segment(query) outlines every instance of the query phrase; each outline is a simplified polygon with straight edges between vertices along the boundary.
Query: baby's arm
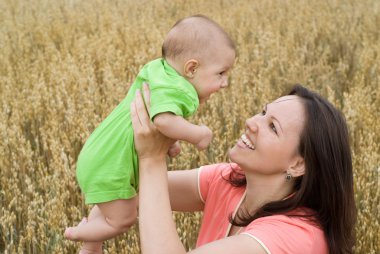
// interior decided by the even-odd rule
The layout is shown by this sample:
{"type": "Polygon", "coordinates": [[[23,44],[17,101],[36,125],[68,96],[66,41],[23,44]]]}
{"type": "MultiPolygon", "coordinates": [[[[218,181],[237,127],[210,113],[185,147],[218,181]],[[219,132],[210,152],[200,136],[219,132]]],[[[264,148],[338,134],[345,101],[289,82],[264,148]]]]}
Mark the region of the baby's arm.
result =
{"type": "Polygon", "coordinates": [[[181,140],[186,141],[196,146],[198,150],[203,150],[208,146],[212,139],[212,131],[206,126],[199,126],[191,123],[186,120],[182,117],[167,112],[165,113],[161,113],[155,116],[153,121],[158,130],[166,136],[176,140],[181,140]]]}

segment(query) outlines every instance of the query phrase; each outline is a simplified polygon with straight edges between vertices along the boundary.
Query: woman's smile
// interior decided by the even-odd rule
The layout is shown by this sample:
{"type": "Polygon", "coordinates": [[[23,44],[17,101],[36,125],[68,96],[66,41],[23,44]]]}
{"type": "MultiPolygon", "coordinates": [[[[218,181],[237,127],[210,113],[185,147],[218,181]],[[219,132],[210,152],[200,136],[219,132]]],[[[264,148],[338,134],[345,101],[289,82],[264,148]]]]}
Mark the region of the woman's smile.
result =
{"type": "Polygon", "coordinates": [[[239,140],[238,139],[237,146],[238,146],[245,149],[247,148],[253,150],[255,149],[255,147],[253,143],[249,140],[245,134],[243,134],[239,140]]]}
{"type": "Polygon", "coordinates": [[[251,142],[245,134],[244,133],[241,137],[242,142],[249,148],[252,150],[256,149],[255,148],[254,144],[251,142]]]}

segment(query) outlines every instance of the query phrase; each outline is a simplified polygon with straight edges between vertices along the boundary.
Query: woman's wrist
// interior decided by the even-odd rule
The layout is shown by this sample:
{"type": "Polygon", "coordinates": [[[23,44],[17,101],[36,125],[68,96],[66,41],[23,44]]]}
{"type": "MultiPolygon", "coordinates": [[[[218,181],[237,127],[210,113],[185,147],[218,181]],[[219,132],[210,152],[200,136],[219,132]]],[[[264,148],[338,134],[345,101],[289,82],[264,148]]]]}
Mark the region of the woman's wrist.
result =
{"type": "Polygon", "coordinates": [[[156,170],[163,169],[166,171],[167,169],[166,160],[166,156],[152,155],[153,156],[140,157],[139,160],[139,165],[140,171],[152,170],[156,170]]]}

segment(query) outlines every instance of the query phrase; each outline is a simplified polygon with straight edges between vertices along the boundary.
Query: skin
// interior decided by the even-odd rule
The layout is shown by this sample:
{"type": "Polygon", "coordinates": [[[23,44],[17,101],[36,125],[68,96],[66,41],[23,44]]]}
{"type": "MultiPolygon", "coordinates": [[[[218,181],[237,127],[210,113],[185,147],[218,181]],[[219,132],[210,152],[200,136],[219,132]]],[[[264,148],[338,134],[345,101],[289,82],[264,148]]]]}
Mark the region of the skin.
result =
{"type": "Polygon", "coordinates": [[[170,30],[165,41],[175,41],[183,46],[183,52],[166,58],[168,62],[178,73],[184,77],[193,85],[197,92],[201,103],[205,102],[209,98],[211,94],[228,85],[227,79],[229,70],[231,69],[234,63],[236,55],[231,43],[224,33],[214,24],[202,18],[196,17],[191,17],[184,20],[170,30]]]}
{"type": "MultiPolygon", "coordinates": [[[[131,225],[135,223],[137,215],[137,198],[125,200],[116,200],[95,205],[91,211],[88,220],[83,220],[80,224],[75,227],[66,228],[64,235],[69,240],[84,242],[80,253],[102,253],[102,241],[107,240],[127,231],[131,225]]],[[[189,59],[184,63],[172,62],[174,68],[182,66],[179,70],[183,76],[192,83],[198,94],[200,103],[204,103],[212,94],[228,86],[228,72],[232,68],[235,58],[235,51],[224,43],[215,43],[215,45],[212,56],[206,56],[207,60],[200,61],[193,59],[189,59]]],[[[154,119],[154,124],[159,131],[166,136],[174,140],[182,140],[194,144],[198,150],[206,149],[212,139],[212,132],[208,127],[203,125],[199,126],[191,123],[182,117],[169,113],[164,113],[157,115],[154,119]]],[[[166,151],[169,155],[174,156],[180,152],[180,147],[178,142],[166,151]]]]}
{"type": "MultiPolygon", "coordinates": [[[[207,55],[199,59],[195,59],[191,58],[187,60],[177,59],[167,59],[168,63],[181,75],[187,79],[194,87],[198,95],[200,103],[204,103],[209,99],[211,95],[228,86],[228,78],[229,72],[234,63],[235,57],[235,51],[226,44],[215,42],[212,50],[207,55]]],[[[160,132],[169,137],[176,140],[182,140],[195,145],[198,150],[204,150],[208,146],[212,139],[212,131],[206,126],[199,126],[191,123],[182,117],[169,113],[162,113],[154,117],[154,123],[160,132]]]]}
{"type": "MultiPolygon", "coordinates": [[[[139,154],[140,162],[139,226],[140,232],[142,253],[187,253],[177,234],[175,225],[172,218],[172,210],[187,211],[195,211],[204,209],[198,193],[197,178],[197,170],[173,171],[167,172],[166,155],[174,140],[168,138],[159,133],[149,119],[140,94],[138,92],[136,98],[131,107],[131,111],[135,133],[136,148],[139,154]]],[[[246,144],[239,140],[230,152],[231,160],[239,164],[245,172],[247,177],[247,192],[245,200],[242,205],[253,211],[260,206],[262,202],[280,200],[291,194],[294,185],[294,181],[285,181],[286,171],[294,176],[302,175],[304,171],[304,164],[302,159],[297,153],[298,138],[297,132],[303,128],[304,113],[301,101],[295,97],[282,97],[269,105],[265,115],[257,115],[247,120],[246,127],[246,134],[251,142],[255,144],[255,150],[250,149],[246,144]],[[282,133],[275,136],[270,132],[275,130],[271,124],[273,117],[277,118],[280,126],[276,127],[282,129],[282,133]],[[262,166],[250,166],[250,163],[260,163],[260,156],[270,156],[270,160],[258,165],[262,166]],[[274,158],[285,151],[287,155],[274,158]],[[297,120],[293,117],[297,115],[297,120]]],[[[233,226],[228,237],[205,245],[191,251],[190,253],[255,253],[262,254],[266,253],[258,242],[246,235],[233,235],[239,229],[233,226]]],[[[149,101],[149,91],[145,85],[144,94],[148,96],[145,101],[149,101]]]]}
{"type": "Polygon", "coordinates": [[[125,200],[117,200],[98,204],[93,207],[89,215],[88,220],[84,218],[79,225],[75,227],[67,228],[64,234],[67,239],[78,241],[84,241],[81,249],[79,253],[82,254],[95,254],[102,253],[102,241],[107,240],[120,234],[125,232],[135,223],[137,215],[137,197],[125,200]]]}
{"type": "Polygon", "coordinates": [[[199,99],[201,104],[209,99],[211,95],[219,90],[228,86],[228,74],[234,63],[235,57],[235,51],[227,45],[220,43],[214,43],[215,46],[212,51],[213,53],[206,56],[199,60],[193,59],[187,60],[184,65],[183,69],[183,73],[190,83],[192,83],[198,94],[199,99]]]}

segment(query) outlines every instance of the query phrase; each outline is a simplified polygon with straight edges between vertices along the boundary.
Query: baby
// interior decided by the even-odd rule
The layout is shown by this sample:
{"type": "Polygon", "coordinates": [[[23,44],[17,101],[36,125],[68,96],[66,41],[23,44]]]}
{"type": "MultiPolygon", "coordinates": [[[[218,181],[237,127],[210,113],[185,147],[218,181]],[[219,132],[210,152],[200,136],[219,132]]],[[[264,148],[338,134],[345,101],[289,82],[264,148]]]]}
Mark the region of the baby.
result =
{"type": "Polygon", "coordinates": [[[79,156],[77,163],[77,178],[85,199],[86,204],[95,204],[89,215],[88,220],[84,219],[78,226],[67,228],[64,234],[67,239],[79,241],[84,241],[81,253],[101,253],[101,242],[116,236],[126,231],[135,221],[137,216],[138,160],[134,145],[130,113],[130,105],[135,95],[136,89],[142,90],[142,83],[148,83],[151,95],[150,117],[160,132],[173,139],[187,141],[196,146],[200,150],[205,149],[211,141],[212,133],[209,128],[192,124],[185,119],[194,114],[200,103],[204,103],[212,94],[228,85],[228,74],[235,61],[235,49],[234,44],[228,35],[217,23],[202,15],[196,15],[178,21],[169,32],[162,46],[162,57],[146,64],[139,73],[127,96],[95,130],[86,142],[79,156]]]}

